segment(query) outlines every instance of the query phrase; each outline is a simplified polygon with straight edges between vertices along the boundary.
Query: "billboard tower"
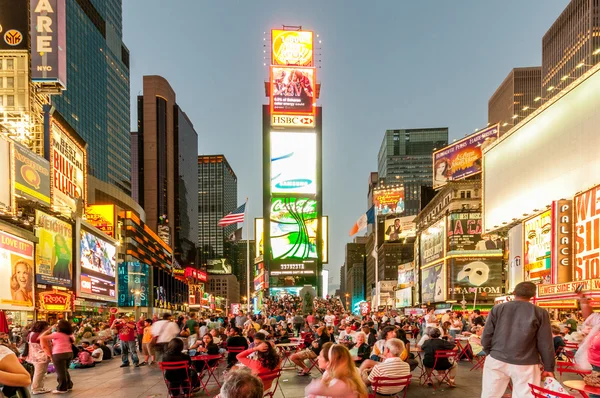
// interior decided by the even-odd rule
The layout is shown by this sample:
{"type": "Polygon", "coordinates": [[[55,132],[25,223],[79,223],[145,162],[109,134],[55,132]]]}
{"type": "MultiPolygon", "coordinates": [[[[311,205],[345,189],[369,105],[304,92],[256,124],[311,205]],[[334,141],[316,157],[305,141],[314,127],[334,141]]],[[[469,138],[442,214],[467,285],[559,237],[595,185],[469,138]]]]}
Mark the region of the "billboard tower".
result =
{"type": "Polygon", "coordinates": [[[287,27],[271,30],[269,80],[265,85],[269,104],[263,106],[263,243],[263,267],[268,276],[269,295],[274,295],[280,292],[295,294],[304,294],[304,288],[310,286],[320,296],[322,287],[322,267],[326,255],[324,248],[327,235],[322,209],[322,158],[321,154],[322,110],[316,104],[320,87],[316,82],[316,70],[314,66],[313,31],[303,31],[301,27],[287,27]]]}

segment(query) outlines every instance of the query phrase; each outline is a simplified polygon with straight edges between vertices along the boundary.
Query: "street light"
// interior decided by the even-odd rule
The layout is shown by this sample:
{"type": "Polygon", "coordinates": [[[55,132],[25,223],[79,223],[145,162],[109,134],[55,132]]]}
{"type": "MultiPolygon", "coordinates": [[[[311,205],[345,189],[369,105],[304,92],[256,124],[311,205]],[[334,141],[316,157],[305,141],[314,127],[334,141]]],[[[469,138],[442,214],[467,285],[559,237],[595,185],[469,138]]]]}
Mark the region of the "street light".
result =
{"type": "Polygon", "coordinates": [[[345,294],[346,300],[345,299],[346,303],[346,309],[347,311],[351,310],[349,308],[349,295],[350,297],[349,293],[347,293],[345,294]]]}

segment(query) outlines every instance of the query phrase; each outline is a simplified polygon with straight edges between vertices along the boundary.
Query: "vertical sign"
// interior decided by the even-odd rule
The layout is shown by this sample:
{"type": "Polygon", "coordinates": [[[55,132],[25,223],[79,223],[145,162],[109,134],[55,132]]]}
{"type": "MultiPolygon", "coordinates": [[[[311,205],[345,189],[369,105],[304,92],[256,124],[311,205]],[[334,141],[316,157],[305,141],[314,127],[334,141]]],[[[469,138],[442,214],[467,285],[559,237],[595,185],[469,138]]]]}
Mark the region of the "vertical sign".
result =
{"type": "Polygon", "coordinates": [[[600,278],[600,185],[599,185],[574,197],[575,241],[575,251],[574,280],[581,281],[589,279],[596,279],[600,278]]]}
{"type": "Polygon", "coordinates": [[[31,0],[30,10],[31,16],[31,26],[30,30],[31,38],[31,77],[32,81],[41,82],[58,83],[64,88],[66,88],[66,23],[65,0],[31,0]]]}
{"type": "Polygon", "coordinates": [[[512,292],[517,284],[524,281],[524,272],[522,259],[523,257],[523,224],[518,224],[509,230],[508,235],[508,248],[509,252],[508,271],[508,292],[512,292]]]}
{"type": "Polygon", "coordinates": [[[552,239],[552,257],[553,283],[564,283],[572,281],[572,267],[570,258],[571,254],[572,240],[572,200],[560,200],[553,202],[552,206],[553,216],[553,222],[552,226],[553,230],[552,239]]]}

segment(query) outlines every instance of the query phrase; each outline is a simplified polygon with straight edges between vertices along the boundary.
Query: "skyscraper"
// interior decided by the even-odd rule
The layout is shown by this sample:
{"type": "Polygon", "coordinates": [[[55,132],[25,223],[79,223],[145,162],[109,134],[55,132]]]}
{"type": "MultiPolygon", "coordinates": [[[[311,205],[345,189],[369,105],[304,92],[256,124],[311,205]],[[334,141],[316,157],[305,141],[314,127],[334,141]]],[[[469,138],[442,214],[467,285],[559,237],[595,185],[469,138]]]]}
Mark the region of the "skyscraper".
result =
{"type": "Polygon", "coordinates": [[[203,155],[197,157],[198,183],[198,245],[200,264],[205,266],[208,259],[224,257],[224,242],[238,229],[235,224],[224,228],[217,225],[219,220],[224,216],[237,208],[237,177],[224,155],[203,155]]]}
{"type": "Polygon", "coordinates": [[[530,114],[536,108],[535,103],[537,98],[541,96],[541,84],[542,68],[538,66],[536,67],[530,67],[514,68],[511,71],[489,99],[488,104],[488,122],[491,124],[499,123],[500,135],[504,134],[514,125],[530,114]]]}
{"type": "Polygon", "coordinates": [[[198,208],[197,183],[197,147],[198,137],[193,125],[176,101],[176,94],[167,80],[160,76],[143,76],[143,95],[138,97],[138,131],[131,134],[132,160],[132,166],[137,165],[132,174],[132,187],[136,188],[133,195],[146,211],[147,223],[174,251],[174,259],[181,265],[191,265],[196,263],[197,215],[198,208]]]}
{"type": "Polygon", "coordinates": [[[67,89],[60,95],[52,95],[52,104],[68,122],[88,144],[88,173],[103,181],[114,185],[129,194],[131,193],[130,144],[130,86],[129,51],[122,41],[122,0],[72,0],[66,2],[67,70],[67,89]]]}
{"type": "Polygon", "coordinates": [[[419,213],[420,186],[432,186],[432,154],[435,148],[442,148],[448,144],[448,128],[423,128],[419,129],[388,130],[385,132],[378,156],[378,174],[380,185],[403,185],[405,198],[405,215],[415,215],[419,213]]]}

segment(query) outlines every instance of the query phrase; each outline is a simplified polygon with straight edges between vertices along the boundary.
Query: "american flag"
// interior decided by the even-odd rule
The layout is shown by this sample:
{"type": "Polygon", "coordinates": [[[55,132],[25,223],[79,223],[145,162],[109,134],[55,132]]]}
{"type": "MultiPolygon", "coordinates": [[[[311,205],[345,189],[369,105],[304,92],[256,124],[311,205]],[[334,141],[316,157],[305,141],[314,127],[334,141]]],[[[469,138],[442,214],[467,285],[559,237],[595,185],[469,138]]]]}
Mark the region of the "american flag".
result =
{"type": "Polygon", "coordinates": [[[245,208],[246,204],[245,203],[239,207],[235,210],[224,217],[218,222],[218,226],[225,227],[233,224],[240,223],[244,221],[245,212],[245,208]]]}

